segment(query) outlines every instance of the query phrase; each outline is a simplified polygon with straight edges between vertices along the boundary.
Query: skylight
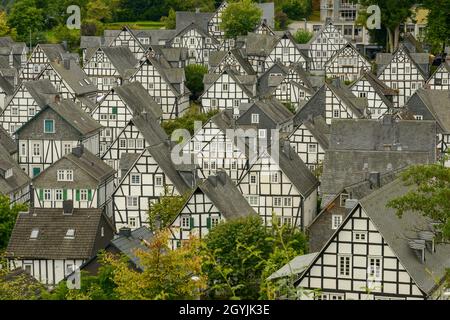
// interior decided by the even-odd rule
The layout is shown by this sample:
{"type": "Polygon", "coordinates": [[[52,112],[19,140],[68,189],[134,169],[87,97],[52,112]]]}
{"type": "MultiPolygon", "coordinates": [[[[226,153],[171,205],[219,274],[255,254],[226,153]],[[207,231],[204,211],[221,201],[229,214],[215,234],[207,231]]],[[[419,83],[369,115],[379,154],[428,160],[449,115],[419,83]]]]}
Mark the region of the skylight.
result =
{"type": "Polygon", "coordinates": [[[68,229],[65,236],[65,239],[74,239],[75,237],[75,229],[68,229]]]}
{"type": "Polygon", "coordinates": [[[32,229],[30,236],[30,239],[37,239],[39,233],[39,229],[35,228],[36,229],[32,229]]]}

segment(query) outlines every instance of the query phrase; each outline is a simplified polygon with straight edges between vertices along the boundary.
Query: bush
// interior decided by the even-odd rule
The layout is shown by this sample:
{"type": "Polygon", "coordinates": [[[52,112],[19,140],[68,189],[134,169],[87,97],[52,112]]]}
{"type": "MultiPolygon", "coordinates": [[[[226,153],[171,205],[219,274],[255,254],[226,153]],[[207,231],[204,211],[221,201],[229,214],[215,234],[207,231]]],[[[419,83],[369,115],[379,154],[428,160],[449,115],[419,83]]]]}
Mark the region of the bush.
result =
{"type": "Polygon", "coordinates": [[[312,33],[308,31],[303,29],[299,29],[294,35],[294,39],[297,43],[302,44],[306,44],[313,36],[313,34],[312,33]]]}
{"type": "Polygon", "coordinates": [[[204,89],[203,76],[208,72],[208,68],[203,65],[193,64],[185,67],[186,85],[191,92],[191,100],[197,100],[199,96],[200,96],[204,89]]]}
{"type": "Polygon", "coordinates": [[[162,126],[168,135],[170,136],[174,130],[179,129],[185,129],[189,131],[192,135],[194,132],[194,121],[200,121],[204,123],[215,114],[219,111],[213,110],[207,113],[202,113],[198,104],[192,104],[188,111],[181,117],[172,120],[164,121],[162,126]]]}

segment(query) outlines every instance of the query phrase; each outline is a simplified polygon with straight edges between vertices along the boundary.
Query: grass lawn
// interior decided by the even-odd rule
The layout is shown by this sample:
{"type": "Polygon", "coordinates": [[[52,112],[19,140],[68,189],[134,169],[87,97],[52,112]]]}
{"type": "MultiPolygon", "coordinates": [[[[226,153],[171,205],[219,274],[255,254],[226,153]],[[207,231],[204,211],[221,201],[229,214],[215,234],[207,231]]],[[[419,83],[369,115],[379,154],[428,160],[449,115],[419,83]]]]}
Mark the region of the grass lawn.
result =
{"type": "Polygon", "coordinates": [[[133,22],[117,22],[105,24],[105,28],[108,29],[120,29],[125,25],[129,26],[132,29],[159,29],[164,28],[164,24],[162,22],[156,21],[137,21],[133,22]]]}

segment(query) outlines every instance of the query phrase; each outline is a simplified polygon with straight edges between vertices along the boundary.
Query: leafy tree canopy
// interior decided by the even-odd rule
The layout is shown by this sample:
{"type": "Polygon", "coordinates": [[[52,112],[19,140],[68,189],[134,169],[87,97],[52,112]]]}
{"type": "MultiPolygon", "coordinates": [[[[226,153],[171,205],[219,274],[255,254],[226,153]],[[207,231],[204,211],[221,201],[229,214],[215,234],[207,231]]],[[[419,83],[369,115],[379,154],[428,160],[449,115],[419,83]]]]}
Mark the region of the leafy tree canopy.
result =
{"type": "Polygon", "coordinates": [[[224,11],[222,16],[222,20],[221,27],[225,34],[225,38],[234,38],[241,35],[245,35],[249,32],[252,32],[259,23],[260,23],[262,15],[262,10],[258,7],[250,0],[241,0],[241,1],[230,3],[224,11]]]}
{"type": "Polygon", "coordinates": [[[18,203],[14,204],[11,208],[10,201],[9,197],[4,195],[0,195],[0,251],[6,248],[8,244],[12,231],[13,230],[18,213],[22,211],[27,211],[27,205],[18,203]]]}

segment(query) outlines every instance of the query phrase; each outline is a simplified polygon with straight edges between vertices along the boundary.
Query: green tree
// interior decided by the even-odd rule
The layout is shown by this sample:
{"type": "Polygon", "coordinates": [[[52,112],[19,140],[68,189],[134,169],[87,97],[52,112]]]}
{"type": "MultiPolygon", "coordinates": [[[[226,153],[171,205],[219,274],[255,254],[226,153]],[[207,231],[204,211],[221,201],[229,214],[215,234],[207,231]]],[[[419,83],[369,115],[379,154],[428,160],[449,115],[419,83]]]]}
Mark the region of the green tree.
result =
{"type": "Polygon", "coordinates": [[[111,9],[106,1],[100,0],[92,0],[94,1],[89,1],[86,7],[87,15],[87,19],[92,19],[99,20],[103,22],[106,22],[112,19],[112,13],[111,9]]]}
{"type": "Polygon", "coordinates": [[[18,275],[12,274],[14,273],[9,273],[7,268],[3,268],[5,269],[0,269],[0,300],[36,300],[40,299],[45,293],[45,287],[40,283],[36,280],[31,278],[26,274],[22,273],[18,275]]]}
{"type": "MultiPolygon", "coordinates": [[[[394,1],[390,0],[358,0],[362,5],[367,7],[371,5],[379,5],[381,12],[381,24],[387,29],[388,37],[389,51],[394,52],[398,48],[400,32],[400,24],[404,23],[407,19],[413,17],[414,13],[412,9],[413,5],[417,2],[414,0],[398,0],[394,1]]],[[[361,22],[365,22],[367,15],[363,9],[361,12],[361,22]]]]}
{"type": "Polygon", "coordinates": [[[281,228],[276,226],[267,229],[259,216],[254,215],[225,222],[213,228],[205,238],[203,253],[205,257],[204,270],[208,276],[208,295],[213,298],[232,299],[257,299],[261,297],[273,297],[266,293],[269,291],[265,278],[295,256],[306,252],[306,239],[304,235],[287,227],[281,228]]]}
{"type": "Polygon", "coordinates": [[[296,42],[300,44],[304,44],[308,43],[313,36],[313,34],[307,30],[301,29],[300,29],[294,34],[294,38],[296,42]]]}
{"type": "Polygon", "coordinates": [[[167,228],[174,220],[186,201],[190,193],[182,196],[175,196],[169,195],[168,187],[165,187],[165,191],[163,196],[161,196],[159,201],[151,204],[148,212],[149,226],[150,230],[155,231],[167,228]]]}
{"type": "Polygon", "coordinates": [[[285,14],[282,10],[278,10],[275,14],[275,18],[274,16],[275,22],[275,29],[278,30],[286,30],[287,28],[289,19],[286,13],[285,14]]]}
{"type": "Polygon", "coordinates": [[[59,25],[53,29],[52,28],[53,40],[56,43],[61,43],[64,41],[68,42],[67,43],[68,49],[70,51],[74,51],[79,47],[80,43],[80,30],[74,29],[73,30],[69,29],[64,25],[59,25]]]}
{"type": "Polygon", "coordinates": [[[7,23],[7,15],[5,11],[0,11],[0,36],[2,37],[8,35],[10,31],[10,29],[7,23]]]}
{"type": "Polygon", "coordinates": [[[438,53],[439,52],[444,52],[445,48],[450,42],[450,0],[427,0],[423,3],[425,8],[429,10],[429,13],[427,18],[426,39],[429,42],[433,45],[433,51],[438,53]]]}
{"type": "Polygon", "coordinates": [[[442,233],[443,239],[450,240],[450,169],[441,164],[429,164],[427,165],[416,165],[410,167],[402,173],[402,177],[404,184],[412,188],[404,195],[388,202],[387,206],[396,210],[397,215],[401,217],[408,210],[419,212],[423,215],[439,223],[439,228],[442,233]]]}
{"type": "Polygon", "coordinates": [[[208,69],[206,66],[197,64],[192,64],[185,67],[186,85],[191,92],[191,98],[196,101],[203,91],[204,87],[203,78],[206,73],[208,73],[208,69]]]}
{"type": "Polygon", "coordinates": [[[165,29],[175,29],[176,27],[176,13],[174,9],[172,7],[169,11],[168,15],[161,18],[161,22],[163,22],[165,27],[165,29]]]}
{"type": "Polygon", "coordinates": [[[37,32],[43,29],[44,25],[44,10],[37,7],[35,0],[19,0],[14,2],[8,17],[8,24],[10,28],[14,28],[17,33],[17,40],[22,41],[29,41],[30,30],[32,34],[37,32]]]}
{"type": "Polygon", "coordinates": [[[189,131],[191,135],[194,133],[194,127],[195,121],[198,121],[204,124],[204,123],[214,115],[218,113],[218,110],[212,110],[206,113],[202,113],[198,104],[192,103],[190,107],[186,113],[182,116],[172,120],[163,121],[162,126],[165,131],[169,136],[177,129],[185,129],[189,131]]]}
{"type": "Polygon", "coordinates": [[[156,300],[162,299],[166,300],[173,299],[193,299],[199,296],[200,291],[205,289],[206,277],[202,271],[202,257],[200,254],[200,243],[198,239],[191,239],[183,243],[181,247],[176,250],[171,250],[169,246],[170,235],[170,231],[166,230],[156,233],[150,244],[148,244],[148,251],[138,250],[135,253],[139,259],[140,263],[144,270],[142,272],[130,268],[127,257],[119,258],[115,255],[108,253],[105,254],[102,264],[110,266],[113,268],[112,279],[115,285],[114,292],[117,298],[123,300],[143,300],[147,299],[156,300]]]}
{"type": "Polygon", "coordinates": [[[262,14],[262,10],[258,7],[250,0],[241,0],[241,1],[230,3],[224,11],[222,17],[222,22],[220,27],[224,30],[225,36],[227,38],[234,38],[241,35],[245,35],[249,32],[252,32],[261,21],[262,14]]]}
{"type": "Polygon", "coordinates": [[[311,13],[311,4],[310,0],[289,0],[285,2],[284,2],[281,7],[283,12],[285,12],[289,18],[290,19],[295,20],[299,20],[303,18],[307,18],[311,13]]]}
{"type": "Polygon", "coordinates": [[[11,206],[9,197],[4,195],[0,195],[0,252],[7,247],[12,231],[13,230],[18,213],[22,211],[27,211],[27,205],[18,203],[16,203],[11,206]]]}

